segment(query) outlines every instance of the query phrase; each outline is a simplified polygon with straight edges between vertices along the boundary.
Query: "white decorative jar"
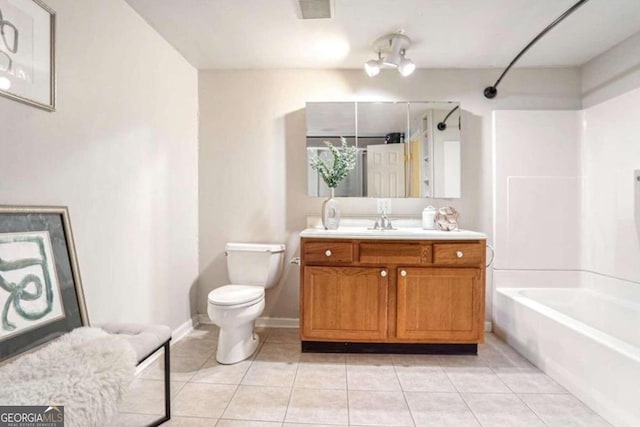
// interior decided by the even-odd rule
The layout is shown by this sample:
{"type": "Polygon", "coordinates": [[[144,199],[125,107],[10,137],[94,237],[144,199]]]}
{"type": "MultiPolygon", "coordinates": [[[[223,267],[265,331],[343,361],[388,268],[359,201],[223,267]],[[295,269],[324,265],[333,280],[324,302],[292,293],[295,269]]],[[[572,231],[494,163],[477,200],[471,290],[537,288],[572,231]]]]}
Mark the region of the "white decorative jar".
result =
{"type": "Polygon", "coordinates": [[[426,230],[431,230],[436,229],[435,218],[437,212],[436,208],[432,206],[428,206],[423,210],[422,215],[422,228],[426,230]]]}

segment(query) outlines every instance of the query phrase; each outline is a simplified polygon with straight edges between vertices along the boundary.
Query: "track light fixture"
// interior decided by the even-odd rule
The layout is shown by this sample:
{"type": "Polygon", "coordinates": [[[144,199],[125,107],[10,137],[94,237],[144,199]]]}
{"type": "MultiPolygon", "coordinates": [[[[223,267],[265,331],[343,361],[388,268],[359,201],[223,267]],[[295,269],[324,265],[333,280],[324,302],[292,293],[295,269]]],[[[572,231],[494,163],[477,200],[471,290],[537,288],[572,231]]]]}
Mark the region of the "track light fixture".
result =
{"type": "Polygon", "coordinates": [[[376,40],[373,46],[374,50],[377,54],[378,58],[367,61],[364,65],[364,69],[368,76],[373,77],[379,74],[380,70],[384,68],[396,68],[402,76],[408,76],[414,72],[416,67],[415,63],[410,59],[406,57],[406,50],[411,46],[411,40],[401,32],[386,35],[376,40]]]}
{"type": "Polygon", "coordinates": [[[379,59],[377,60],[370,60],[365,63],[364,68],[365,66],[365,71],[369,77],[373,77],[379,74],[382,64],[382,60],[380,54],[379,55],[379,59]]]}

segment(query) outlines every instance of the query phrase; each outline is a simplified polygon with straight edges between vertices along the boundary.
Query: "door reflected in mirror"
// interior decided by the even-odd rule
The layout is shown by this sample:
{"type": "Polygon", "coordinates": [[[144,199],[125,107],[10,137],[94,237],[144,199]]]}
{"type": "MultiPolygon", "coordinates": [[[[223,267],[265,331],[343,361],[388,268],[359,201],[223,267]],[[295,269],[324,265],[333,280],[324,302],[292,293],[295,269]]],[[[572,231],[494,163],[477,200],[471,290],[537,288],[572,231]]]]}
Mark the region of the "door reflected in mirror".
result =
{"type": "Polygon", "coordinates": [[[308,195],[312,197],[328,197],[329,189],[317,172],[311,168],[309,162],[316,155],[328,161],[331,157],[324,141],[328,141],[339,147],[341,135],[357,148],[356,166],[338,186],[335,191],[336,197],[378,197],[459,198],[461,194],[461,140],[459,102],[319,102],[306,104],[307,135],[306,139],[308,195]]]}

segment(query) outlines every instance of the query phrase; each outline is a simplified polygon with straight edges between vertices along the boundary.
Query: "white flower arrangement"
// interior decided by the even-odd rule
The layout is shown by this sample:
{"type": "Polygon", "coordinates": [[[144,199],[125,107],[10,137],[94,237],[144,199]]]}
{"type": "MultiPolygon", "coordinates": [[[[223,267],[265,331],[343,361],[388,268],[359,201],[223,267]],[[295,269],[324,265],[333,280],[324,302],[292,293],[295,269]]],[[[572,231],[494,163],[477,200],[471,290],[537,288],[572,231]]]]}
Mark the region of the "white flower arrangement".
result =
{"type": "Polygon", "coordinates": [[[328,141],[323,141],[331,152],[333,159],[333,164],[330,166],[316,155],[310,161],[311,167],[319,173],[329,188],[333,189],[340,183],[349,172],[355,168],[357,150],[355,146],[349,146],[345,138],[341,136],[342,147],[338,148],[328,141]]]}

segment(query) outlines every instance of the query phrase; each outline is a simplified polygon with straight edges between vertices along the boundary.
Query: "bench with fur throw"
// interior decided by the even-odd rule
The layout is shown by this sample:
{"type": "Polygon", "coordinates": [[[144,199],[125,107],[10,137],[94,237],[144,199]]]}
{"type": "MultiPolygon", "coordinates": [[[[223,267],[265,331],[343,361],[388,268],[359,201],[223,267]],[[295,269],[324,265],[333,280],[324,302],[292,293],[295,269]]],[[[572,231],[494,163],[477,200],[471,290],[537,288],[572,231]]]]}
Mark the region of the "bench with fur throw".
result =
{"type": "Polygon", "coordinates": [[[137,360],[135,351],[129,342],[124,338],[110,334],[99,328],[82,327],[62,336],[46,346],[28,354],[0,367],[0,405],[60,405],[65,407],[65,425],[72,427],[104,426],[117,413],[117,404],[133,378],[137,360]]]}

